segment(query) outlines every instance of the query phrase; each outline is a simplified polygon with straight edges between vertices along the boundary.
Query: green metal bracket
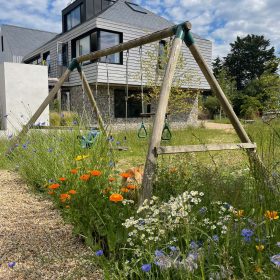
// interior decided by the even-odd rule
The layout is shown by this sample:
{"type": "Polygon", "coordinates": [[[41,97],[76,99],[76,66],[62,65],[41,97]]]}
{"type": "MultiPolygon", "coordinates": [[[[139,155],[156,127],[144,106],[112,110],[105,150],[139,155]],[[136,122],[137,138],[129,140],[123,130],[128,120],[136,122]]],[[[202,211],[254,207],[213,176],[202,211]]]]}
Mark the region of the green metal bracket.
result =
{"type": "Polygon", "coordinates": [[[185,44],[189,47],[195,43],[192,35],[190,31],[186,32],[184,39],[185,44]]]}
{"type": "Polygon", "coordinates": [[[77,69],[80,73],[81,69],[81,68],[76,58],[74,58],[71,62],[68,68],[70,71],[73,71],[76,67],[77,69]]]}
{"type": "Polygon", "coordinates": [[[166,115],[165,122],[162,133],[161,140],[171,140],[172,136],[172,135],[168,122],[167,117],[166,115]]]}

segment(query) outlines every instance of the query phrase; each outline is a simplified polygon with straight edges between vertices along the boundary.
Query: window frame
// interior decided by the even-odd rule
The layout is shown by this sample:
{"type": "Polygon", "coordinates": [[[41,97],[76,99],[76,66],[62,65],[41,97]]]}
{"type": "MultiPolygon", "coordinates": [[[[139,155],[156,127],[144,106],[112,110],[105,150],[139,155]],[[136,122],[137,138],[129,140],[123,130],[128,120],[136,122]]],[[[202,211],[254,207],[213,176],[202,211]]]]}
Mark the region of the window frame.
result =
{"type": "MultiPolygon", "coordinates": [[[[120,45],[123,41],[123,34],[124,33],[115,31],[98,28],[95,28],[75,38],[71,41],[71,53],[72,59],[77,58],[76,42],[88,36],[90,36],[90,52],[94,52],[95,51],[100,50],[100,32],[102,32],[102,31],[119,35],[119,43],[120,45]]],[[[118,63],[109,62],[109,64],[119,65],[123,65],[123,52],[118,53],[120,56],[120,62],[118,63]]],[[[83,63],[83,65],[86,65],[97,62],[94,60],[83,63]]],[[[107,63],[103,61],[103,62],[99,60],[100,63],[107,63]]]]}
{"type": "Polygon", "coordinates": [[[4,51],[4,38],[2,34],[1,39],[1,49],[3,53],[4,51]]]}
{"type": "Polygon", "coordinates": [[[65,15],[65,30],[66,32],[69,31],[78,26],[82,23],[82,5],[84,4],[81,4],[77,6],[70,11],[65,15]],[[67,28],[69,27],[68,24],[68,17],[71,17],[71,16],[78,8],[79,10],[79,23],[73,26],[72,23],[72,18],[71,19],[71,28],[67,28]]]}

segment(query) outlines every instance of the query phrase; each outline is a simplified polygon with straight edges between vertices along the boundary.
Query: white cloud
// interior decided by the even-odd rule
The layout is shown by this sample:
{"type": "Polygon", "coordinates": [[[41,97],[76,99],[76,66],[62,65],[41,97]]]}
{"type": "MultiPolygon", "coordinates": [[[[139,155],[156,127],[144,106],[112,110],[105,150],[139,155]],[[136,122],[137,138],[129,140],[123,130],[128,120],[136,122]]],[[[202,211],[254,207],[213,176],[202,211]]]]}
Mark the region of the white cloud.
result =
{"type": "MultiPolygon", "coordinates": [[[[266,39],[271,40],[271,45],[275,47],[280,56],[280,29],[278,24],[280,16],[280,0],[178,0],[135,0],[134,2],[141,4],[157,14],[162,14],[173,22],[178,23],[187,20],[191,21],[193,28],[193,32],[203,37],[213,41],[213,57],[218,55],[225,56],[230,49],[229,44],[235,40],[237,36],[243,36],[250,34],[264,35],[266,39]]],[[[56,32],[61,32],[61,10],[69,4],[70,0],[14,0],[8,1],[4,0],[0,0],[0,23],[12,24],[56,32]]]]}

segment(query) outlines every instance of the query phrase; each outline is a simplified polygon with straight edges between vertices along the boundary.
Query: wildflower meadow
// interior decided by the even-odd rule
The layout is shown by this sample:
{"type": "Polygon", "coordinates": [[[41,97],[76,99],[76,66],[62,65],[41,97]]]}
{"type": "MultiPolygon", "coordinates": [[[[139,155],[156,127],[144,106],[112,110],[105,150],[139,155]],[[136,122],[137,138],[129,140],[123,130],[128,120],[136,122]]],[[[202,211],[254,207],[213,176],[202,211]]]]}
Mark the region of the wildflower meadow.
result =
{"type": "MultiPolygon", "coordinates": [[[[280,209],[279,196],[280,176],[279,170],[280,124],[278,120],[267,124],[260,122],[248,125],[246,129],[252,138],[258,145],[258,153],[266,168],[265,172],[249,162],[245,151],[217,152],[164,157],[160,158],[153,188],[153,198],[139,206],[138,201],[141,182],[138,176],[142,174],[149,139],[137,139],[136,133],[130,132],[125,141],[122,133],[113,133],[109,138],[101,133],[97,135],[90,147],[84,147],[81,143],[80,136],[87,133],[79,128],[60,131],[32,130],[7,159],[3,160],[1,167],[17,170],[36,192],[51,200],[59,208],[66,222],[74,225],[74,233],[83,238],[84,242],[95,252],[93,262],[97,263],[103,271],[105,279],[212,279],[280,279],[280,224],[279,217],[280,209]],[[128,151],[111,150],[125,144],[129,147],[128,151]]],[[[166,142],[167,145],[208,142],[238,142],[237,137],[229,132],[190,128],[183,131],[175,131],[172,140],[166,142]]],[[[2,142],[2,155],[14,136],[2,142]]]]}

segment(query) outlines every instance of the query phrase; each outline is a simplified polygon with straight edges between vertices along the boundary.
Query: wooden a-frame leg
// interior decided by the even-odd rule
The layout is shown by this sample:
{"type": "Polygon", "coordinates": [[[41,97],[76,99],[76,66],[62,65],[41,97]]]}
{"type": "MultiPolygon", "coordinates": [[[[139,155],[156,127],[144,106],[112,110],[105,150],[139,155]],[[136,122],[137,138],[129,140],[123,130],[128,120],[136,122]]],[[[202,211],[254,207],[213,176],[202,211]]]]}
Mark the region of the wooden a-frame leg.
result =
{"type": "Polygon", "coordinates": [[[183,38],[185,33],[182,27],[178,27],[175,40],[174,40],[170,54],[169,60],[166,68],[160,93],[157,111],[153,125],[153,129],[148,152],[145,165],[142,187],[140,190],[140,194],[139,205],[141,205],[144,201],[146,199],[150,200],[152,193],[152,186],[156,169],[157,157],[155,150],[160,144],[162,131],[164,124],[165,117],[167,109],[170,92],[176,68],[177,63],[181,49],[182,43],[183,38]]]}
{"type": "Polygon", "coordinates": [[[102,132],[106,133],[104,121],[103,122],[102,116],[99,109],[93,94],[89,84],[83,71],[79,68],[78,69],[78,70],[81,80],[83,84],[83,86],[86,92],[92,107],[94,110],[97,116],[98,121],[99,125],[100,128],[102,132]]]}

